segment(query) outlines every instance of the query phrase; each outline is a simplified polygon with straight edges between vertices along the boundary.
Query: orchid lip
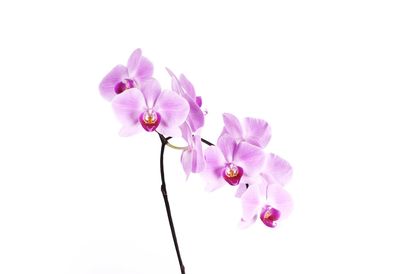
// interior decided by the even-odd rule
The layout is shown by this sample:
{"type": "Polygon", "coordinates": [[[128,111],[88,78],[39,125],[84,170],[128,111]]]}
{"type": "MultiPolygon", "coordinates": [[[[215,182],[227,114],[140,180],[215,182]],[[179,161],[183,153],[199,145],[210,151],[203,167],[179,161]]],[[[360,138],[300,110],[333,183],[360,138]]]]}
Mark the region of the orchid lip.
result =
{"type": "Polygon", "coordinates": [[[239,167],[232,163],[228,163],[230,164],[227,164],[223,172],[223,177],[227,183],[228,182],[230,185],[234,186],[238,185],[242,176],[243,176],[243,168],[239,167]]]}
{"type": "Polygon", "coordinates": [[[114,86],[114,90],[116,94],[119,94],[123,92],[128,89],[132,88],[137,87],[137,82],[131,79],[123,79],[123,80],[119,82],[114,86]]]}
{"type": "Polygon", "coordinates": [[[161,116],[159,113],[152,110],[147,110],[140,115],[139,119],[142,126],[146,131],[151,132],[155,130],[157,128],[161,121],[161,116]]]}
{"type": "Polygon", "coordinates": [[[276,221],[279,220],[280,216],[280,211],[279,211],[271,206],[269,205],[265,205],[262,210],[260,216],[261,221],[267,226],[272,228],[276,227],[277,224],[276,221]]]}

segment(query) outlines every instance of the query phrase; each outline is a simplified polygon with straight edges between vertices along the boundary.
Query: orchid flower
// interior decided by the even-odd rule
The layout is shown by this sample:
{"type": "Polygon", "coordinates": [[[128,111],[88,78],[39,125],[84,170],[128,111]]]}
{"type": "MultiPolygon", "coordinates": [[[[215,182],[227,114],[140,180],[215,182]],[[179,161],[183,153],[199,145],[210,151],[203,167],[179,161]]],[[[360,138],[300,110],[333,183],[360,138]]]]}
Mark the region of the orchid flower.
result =
{"type": "Polygon", "coordinates": [[[258,216],[266,226],[273,228],[277,225],[277,221],[288,216],[292,209],[292,200],[288,192],[284,190],[282,186],[278,184],[269,184],[263,183],[261,184],[256,184],[250,185],[241,198],[242,201],[243,215],[239,224],[241,228],[246,228],[255,222],[258,216]]]}
{"type": "Polygon", "coordinates": [[[227,134],[223,134],[218,138],[217,146],[213,146],[206,149],[205,152],[206,167],[203,173],[208,182],[205,190],[212,191],[222,186],[226,183],[235,186],[248,177],[259,174],[264,162],[265,156],[262,150],[258,147],[248,143],[244,142],[237,144],[234,138],[227,134]]]}
{"type": "Polygon", "coordinates": [[[238,142],[244,141],[259,147],[264,148],[268,143],[271,137],[271,131],[269,126],[267,122],[263,120],[259,119],[251,118],[245,118],[242,123],[233,115],[228,113],[224,113],[223,116],[224,123],[225,125],[223,129],[222,134],[226,133],[230,135],[238,142]]]}
{"type": "Polygon", "coordinates": [[[200,96],[196,96],[194,88],[190,81],[183,75],[181,75],[179,80],[174,73],[170,69],[166,68],[167,71],[171,77],[171,89],[178,94],[188,102],[190,110],[186,121],[181,125],[182,136],[186,141],[188,145],[181,154],[181,162],[187,178],[191,172],[196,173],[200,172],[204,169],[205,163],[201,143],[201,138],[198,133],[200,128],[204,126],[204,114],[200,107],[202,103],[200,96]]]}
{"type": "Polygon", "coordinates": [[[175,75],[170,69],[166,68],[171,77],[172,81],[172,90],[181,96],[186,99],[189,104],[190,108],[189,114],[187,118],[188,123],[192,132],[195,132],[204,125],[204,114],[200,107],[202,103],[201,97],[197,96],[196,95],[193,85],[190,83],[184,75],[181,75],[179,80],[175,75]]]}
{"type": "Polygon", "coordinates": [[[125,92],[115,97],[112,102],[112,106],[118,118],[121,122],[123,126],[120,132],[121,136],[129,136],[134,134],[143,129],[148,132],[157,131],[167,136],[180,136],[180,131],[179,126],[185,121],[189,111],[189,106],[186,100],[171,91],[165,91],[161,92],[161,88],[158,82],[154,79],[150,79],[143,83],[140,90],[136,88],[126,90],[125,92]]]}
{"type": "Polygon", "coordinates": [[[264,164],[256,183],[248,185],[245,189],[238,189],[237,194],[242,199],[243,215],[240,226],[244,228],[252,224],[256,220],[258,212],[260,214],[260,218],[264,224],[270,227],[276,227],[276,221],[287,216],[291,212],[292,206],[292,201],[290,195],[282,188],[290,181],[292,174],[292,168],[288,162],[276,155],[269,153],[266,157],[264,164]],[[262,203],[262,199],[267,198],[266,202],[262,203]]]}
{"type": "Polygon", "coordinates": [[[99,86],[100,93],[106,100],[111,101],[116,95],[121,93],[128,89],[135,88],[140,88],[144,81],[151,78],[153,73],[153,65],[146,57],[142,56],[141,49],[136,49],[131,55],[127,62],[127,66],[119,65],[116,66],[104,77],[99,86]]]}

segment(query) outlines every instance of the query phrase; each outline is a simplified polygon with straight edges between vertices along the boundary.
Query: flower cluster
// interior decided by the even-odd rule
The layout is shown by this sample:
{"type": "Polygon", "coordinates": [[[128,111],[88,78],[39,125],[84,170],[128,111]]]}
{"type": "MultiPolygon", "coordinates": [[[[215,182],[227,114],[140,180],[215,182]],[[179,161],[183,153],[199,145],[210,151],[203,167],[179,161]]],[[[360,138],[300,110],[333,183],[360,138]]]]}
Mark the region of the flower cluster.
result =
{"type": "Polygon", "coordinates": [[[273,154],[263,152],[271,137],[271,132],[268,123],[261,119],[249,118],[245,118],[241,123],[234,115],[225,113],[223,116],[224,126],[216,146],[205,149],[206,168],[203,173],[207,179],[207,189],[211,191],[227,184],[233,186],[237,186],[236,196],[242,199],[243,214],[240,225],[246,227],[254,222],[259,214],[262,222],[269,227],[275,227],[277,220],[288,215],[291,210],[292,204],[290,196],[282,187],[290,180],[292,172],[291,166],[283,159],[273,154]]]}
{"type": "Polygon", "coordinates": [[[162,136],[175,137],[182,137],[188,144],[182,148],[181,163],[187,177],[192,173],[200,173],[206,179],[206,190],[213,191],[225,185],[237,187],[236,196],[241,199],[243,210],[240,226],[246,227],[253,223],[259,217],[264,224],[269,227],[275,227],[278,220],[288,215],[291,210],[292,204],[290,196],[283,188],[291,178],[292,168],[286,161],[274,154],[263,151],[271,137],[270,127],[266,121],[253,118],[246,118],[242,121],[233,115],[227,113],[223,114],[224,127],[215,146],[201,137],[201,130],[204,125],[205,113],[202,109],[202,98],[197,95],[191,82],[184,75],[176,76],[169,68],[167,71],[171,78],[171,88],[162,90],[158,81],[153,78],[153,65],[147,58],[143,56],[141,50],[137,48],[128,59],[127,66],[117,65],[102,80],[99,87],[101,95],[107,100],[111,102],[115,114],[122,124],[120,132],[121,136],[130,136],[141,131],[150,132],[156,132],[162,136]],[[203,143],[210,145],[204,149],[203,143]]]}

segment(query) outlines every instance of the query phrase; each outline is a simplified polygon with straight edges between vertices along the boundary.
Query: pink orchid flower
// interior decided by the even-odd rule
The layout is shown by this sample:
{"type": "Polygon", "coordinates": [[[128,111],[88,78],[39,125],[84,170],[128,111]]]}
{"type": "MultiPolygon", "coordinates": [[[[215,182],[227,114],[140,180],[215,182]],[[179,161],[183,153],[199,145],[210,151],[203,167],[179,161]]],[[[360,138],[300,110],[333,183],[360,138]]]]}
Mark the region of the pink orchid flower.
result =
{"type": "Polygon", "coordinates": [[[140,88],[142,83],[146,80],[151,78],[153,73],[153,65],[146,57],[142,56],[141,49],[136,49],[131,55],[129,59],[126,67],[122,65],[118,65],[115,67],[104,77],[99,86],[100,93],[106,100],[111,101],[116,95],[121,93],[128,89],[135,88],[140,88]]]}
{"type": "Polygon", "coordinates": [[[190,173],[197,173],[202,172],[205,166],[205,163],[201,141],[201,137],[197,134],[193,134],[189,127],[189,125],[185,122],[181,127],[182,132],[182,136],[186,141],[188,145],[186,149],[182,152],[181,159],[182,166],[184,170],[188,179],[190,173]]]}
{"type": "Polygon", "coordinates": [[[292,176],[292,168],[289,163],[275,154],[269,153],[266,157],[262,170],[258,176],[253,177],[253,183],[246,185],[240,185],[235,196],[242,198],[243,215],[240,226],[244,228],[254,223],[257,218],[258,213],[260,213],[260,218],[264,224],[270,227],[275,227],[278,220],[286,217],[292,211],[292,201],[290,195],[283,188],[290,180],[292,176]],[[266,202],[261,202],[266,198],[267,198],[266,202]]]}
{"type": "Polygon", "coordinates": [[[265,156],[262,150],[258,147],[248,143],[244,142],[237,144],[234,138],[227,134],[224,134],[218,139],[217,146],[208,147],[205,151],[205,155],[206,167],[202,174],[206,177],[207,183],[206,190],[212,191],[222,186],[226,183],[235,186],[239,184],[244,178],[259,174],[264,162],[265,156]]]}
{"type": "Polygon", "coordinates": [[[287,217],[290,213],[292,209],[292,200],[288,192],[284,190],[282,186],[278,184],[260,184],[251,184],[241,197],[243,213],[239,226],[242,228],[246,228],[255,222],[258,216],[263,223],[267,226],[273,228],[277,225],[277,221],[287,217]]]}
{"type": "Polygon", "coordinates": [[[245,118],[242,123],[233,115],[228,113],[224,113],[223,116],[224,123],[225,125],[222,134],[226,133],[230,135],[238,142],[244,141],[262,148],[266,147],[271,137],[271,131],[269,126],[267,122],[261,119],[249,118],[245,118]]]}
{"type": "Polygon", "coordinates": [[[187,120],[188,125],[189,125],[192,132],[196,132],[200,128],[204,126],[204,114],[200,107],[201,107],[202,103],[201,97],[196,95],[193,85],[187,79],[184,75],[181,75],[179,80],[175,75],[170,69],[166,68],[171,77],[172,81],[171,87],[173,91],[177,93],[188,101],[190,108],[189,114],[187,120]]]}
{"type": "Polygon", "coordinates": [[[180,136],[181,134],[179,127],[186,119],[189,111],[189,106],[186,100],[171,91],[162,91],[159,84],[154,78],[143,82],[140,90],[136,88],[129,89],[114,98],[112,102],[112,106],[118,118],[121,122],[123,126],[120,132],[121,136],[129,136],[134,134],[143,129],[148,132],[157,131],[166,136],[180,136]]]}
{"type": "Polygon", "coordinates": [[[204,114],[200,107],[202,103],[201,97],[197,96],[196,95],[194,88],[190,81],[183,75],[178,79],[174,73],[170,69],[166,68],[167,71],[171,77],[171,84],[172,90],[178,94],[188,102],[190,110],[186,122],[181,126],[182,136],[186,141],[189,146],[182,153],[181,162],[187,178],[191,172],[196,173],[201,172],[204,168],[205,164],[201,142],[201,137],[196,133],[204,124],[204,114]]]}

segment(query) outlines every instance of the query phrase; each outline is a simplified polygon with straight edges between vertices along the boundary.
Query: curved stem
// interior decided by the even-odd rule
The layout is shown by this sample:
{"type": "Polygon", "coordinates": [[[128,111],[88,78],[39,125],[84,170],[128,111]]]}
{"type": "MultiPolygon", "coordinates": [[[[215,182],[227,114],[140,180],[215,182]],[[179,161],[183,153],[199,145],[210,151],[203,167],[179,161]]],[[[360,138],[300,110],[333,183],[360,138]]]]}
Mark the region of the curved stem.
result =
{"type": "MultiPolygon", "coordinates": [[[[174,145],[167,141],[166,144],[166,146],[168,146],[174,149],[180,150],[184,150],[188,148],[188,146],[178,146],[174,145]]],[[[201,138],[201,141],[209,146],[214,146],[214,144],[203,138],[201,138]]],[[[171,137],[168,137],[168,141],[170,138],[171,137]]],[[[159,135],[161,134],[157,132],[159,135]]]]}
{"type": "Polygon", "coordinates": [[[175,248],[180,266],[181,274],[185,274],[185,268],[181,257],[178,243],[176,235],[172,217],[170,206],[169,204],[167,191],[166,186],[164,168],[164,153],[165,147],[168,143],[168,140],[172,137],[164,137],[162,134],[158,133],[161,141],[160,163],[160,171],[162,184],[161,185],[161,192],[162,192],[170,226],[171,232],[173,239],[175,248]]]}
{"type": "Polygon", "coordinates": [[[177,150],[184,150],[188,149],[188,146],[177,146],[172,144],[168,142],[166,144],[167,146],[177,150]]]}

